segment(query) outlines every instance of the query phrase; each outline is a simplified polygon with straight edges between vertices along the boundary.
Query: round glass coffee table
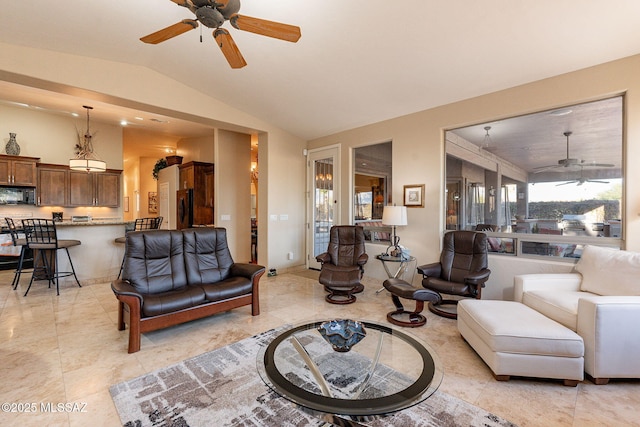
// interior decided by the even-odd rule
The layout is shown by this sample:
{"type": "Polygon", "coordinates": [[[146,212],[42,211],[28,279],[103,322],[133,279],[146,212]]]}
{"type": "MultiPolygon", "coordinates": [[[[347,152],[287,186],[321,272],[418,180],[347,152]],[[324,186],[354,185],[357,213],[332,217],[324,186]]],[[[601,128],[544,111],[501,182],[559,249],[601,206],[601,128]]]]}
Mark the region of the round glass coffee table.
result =
{"type": "Polygon", "coordinates": [[[413,336],[394,327],[367,321],[339,320],[328,320],[297,325],[278,335],[269,345],[262,348],[257,357],[257,367],[262,380],[277,393],[313,413],[350,416],[354,418],[386,414],[404,409],[423,401],[435,392],[441,383],[443,375],[440,361],[433,349],[413,336]],[[345,337],[357,342],[347,351],[336,351],[325,335],[340,340],[345,337]]]}

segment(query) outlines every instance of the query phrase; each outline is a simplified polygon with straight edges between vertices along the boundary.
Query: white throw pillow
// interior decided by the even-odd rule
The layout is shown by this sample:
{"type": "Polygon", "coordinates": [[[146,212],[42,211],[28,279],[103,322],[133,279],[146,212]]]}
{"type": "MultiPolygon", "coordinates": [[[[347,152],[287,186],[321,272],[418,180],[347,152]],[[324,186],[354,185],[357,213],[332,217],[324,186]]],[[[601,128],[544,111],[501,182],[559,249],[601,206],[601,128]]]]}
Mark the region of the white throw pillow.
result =
{"type": "Polygon", "coordinates": [[[580,260],[575,266],[575,270],[582,274],[581,290],[601,295],[640,296],[640,253],[625,251],[609,248],[587,245],[583,250],[580,260]]]}

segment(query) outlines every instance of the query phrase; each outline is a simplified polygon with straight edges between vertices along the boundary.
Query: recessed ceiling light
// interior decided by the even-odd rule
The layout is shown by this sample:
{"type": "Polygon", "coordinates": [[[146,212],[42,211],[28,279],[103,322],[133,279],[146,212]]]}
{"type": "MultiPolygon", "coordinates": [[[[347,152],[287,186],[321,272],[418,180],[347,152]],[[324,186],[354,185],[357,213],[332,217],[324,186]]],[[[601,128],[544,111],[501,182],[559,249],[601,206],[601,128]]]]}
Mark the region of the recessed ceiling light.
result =
{"type": "Polygon", "coordinates": [[[125,120],[121,120],[120,123],[121,126],[127,126],[128,122],[125,120]]]}
{"type": "Polygon", "coordinates": [[[79,117],[79,114],[75,112],[71,112],[73,113],[69,113],[74,117],[79,117]]]}
{"type": "Polygon", "coordinates": [[[135,120],[141,121],[145,120],[141,117],[135,117],[134,116],[135,120]]]}

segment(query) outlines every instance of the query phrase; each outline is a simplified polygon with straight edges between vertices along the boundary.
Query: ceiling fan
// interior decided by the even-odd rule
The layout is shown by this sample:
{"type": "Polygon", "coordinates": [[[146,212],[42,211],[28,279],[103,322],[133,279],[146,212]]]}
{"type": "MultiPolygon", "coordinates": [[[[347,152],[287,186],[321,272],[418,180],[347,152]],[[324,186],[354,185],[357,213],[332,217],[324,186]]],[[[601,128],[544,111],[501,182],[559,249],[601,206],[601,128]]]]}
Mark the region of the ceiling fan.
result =
{"type": "Polygon", "coordinates": [[[548,171],[552,171],[556,169],[571,168],[570,170],[576,170],[578,166],[582,169],[584,167],[599,167],[603,168],[608,167],[613,167],[616,165],[610,164],[591,162],[586,162],[582,160],[575,158],[569,158],[569,137],[572,133],[571,131],[567,131],[562,134],[566,137],[566,158],[558,160],[557,165],[550,165],[534,168],[534,173],[538,173],[548,171]]]}
{"type": "Polygon", "coordinates": [[[594,183],[609,184],[609,181],[596,180],[585,178],[583,175],[583,167],[581,167],[580,172],[580,176],[578,179],[570,180],[566,182],[558,184],[555,186],[559,186],[571,184],[577,184],[577,186],[583,185],[585,183],[594,183]]]}
{"type": "Polygon", "coordinates": [[[213,36],[225,57],[232,68],[242,68],[247,64],[230,34],[226,29],[221,28],[225,21],[229,21],[234,28],[274,38],[296,43],[301,36],[300,27],[237,14],[240,8],[240,0],[170,0],[175,3],[188,9],[195,14],[196,19],[185,19],[177,23],[141,38],[144,43],[157,44],[196,28],[199,22],[206,27],[214,29],[213,36]]]}

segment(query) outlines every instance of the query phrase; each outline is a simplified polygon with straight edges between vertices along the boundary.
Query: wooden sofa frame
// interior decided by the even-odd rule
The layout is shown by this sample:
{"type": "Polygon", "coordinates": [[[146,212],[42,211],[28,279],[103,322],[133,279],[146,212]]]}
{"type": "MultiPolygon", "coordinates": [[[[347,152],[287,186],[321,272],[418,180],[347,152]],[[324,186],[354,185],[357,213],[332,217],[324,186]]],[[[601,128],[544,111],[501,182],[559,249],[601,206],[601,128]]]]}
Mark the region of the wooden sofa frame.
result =
{"type": "Polygon", "coordinates": [[[253,276],[252,293],[224,300],[207,303],[173,312],[150,317],[141,317],[140,302],[138,296],[117,294],[119,302],[118,315],[118,330],[125,330],[127,323],[129,327],[129,336],[128,353],[134,353],[140,350],[141,334],[173,326],[251,304],[252,317],[260,314],[259,299],[259,279],[265,273],[263,271],[253,276]]]}

